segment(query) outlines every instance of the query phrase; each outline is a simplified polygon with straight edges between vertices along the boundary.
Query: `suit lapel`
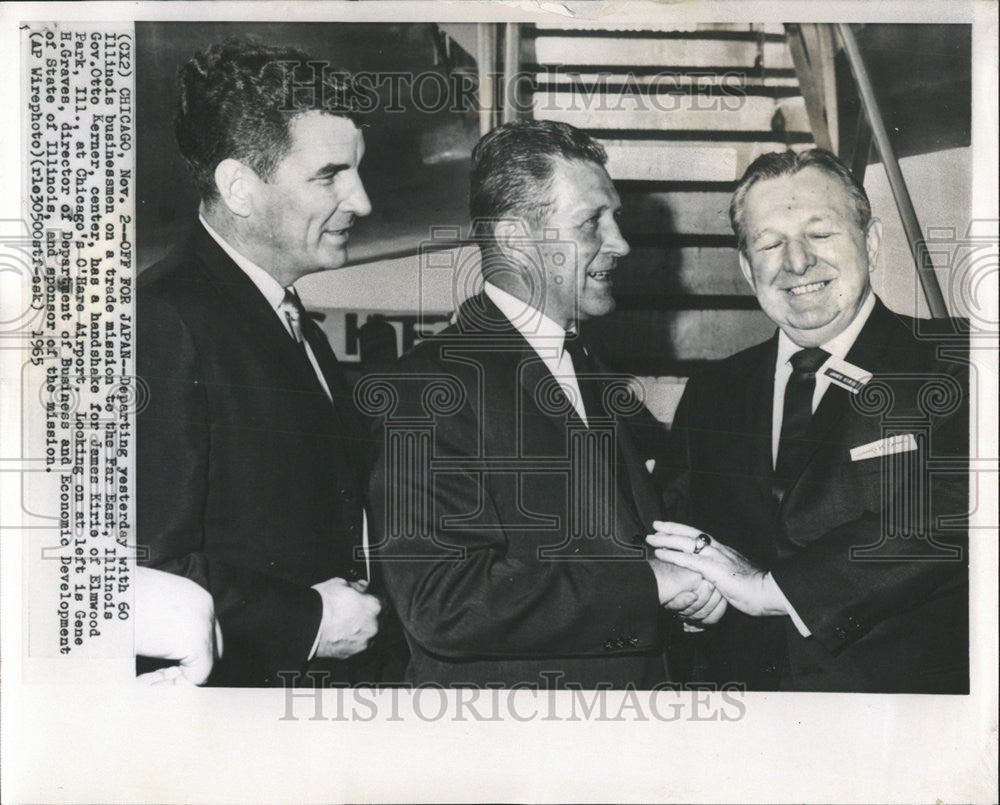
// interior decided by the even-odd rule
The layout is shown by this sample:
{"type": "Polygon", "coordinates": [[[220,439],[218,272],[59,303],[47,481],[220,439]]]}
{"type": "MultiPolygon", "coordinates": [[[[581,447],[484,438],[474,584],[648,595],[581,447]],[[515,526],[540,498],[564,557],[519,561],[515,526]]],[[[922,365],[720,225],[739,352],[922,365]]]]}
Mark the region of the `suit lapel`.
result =
{"type": "MultiPolygon", "coordinates": [[[[459,331],[482,336],[487,352],[482,353],[483,360],[488,361],[490,352],[497,350],[498,355],[514,355],[517,363],[515,387],[509,389],[511,396],[502,399],[520,398],[522,415],[519,419],[518,438],[522,440],[520,455],[542,455],[563,454],[567,447],[567,423],[576,422],[581,428],[585,426],[559,384],[535,350],[485,294],[480,294],[467,300],[459,310],[457,324],[459,331]]],[[[615,432],[618,451],[614,465],[622,467],[615,484],[619,491],[618,500],[640,524],[639,531],[644,531],[660,513],[659,502],[625,425],[619,419],[615,432]]],[[[495,386],[490,391],[499,398],[507,393],[509,387],[495,386]]],[[[597,370],[610,373],[608,369],[595,360],[597,370]]],[[[509,370],[496,372],[501,377],[512,377],[509,370]]],[[[592,413],[594,417],[605,416],[602,410],[592,413]]]]}
{"type": "MultiPolygon", "coordinates": [[[[533,422],[546,422],[552,429],[550,435],[565,441],[567,411],[576,416],[572,405],[545,364],[534,349],[485,293],[481,293],[464,302],[458,313],[457,325],[460,332],[480,338],[487,353],[513,357],[516,374],[512,376],[509,372],[497,372],[498,377],[512,379],[515,385],[510,391],[509,400],[521,399],[521,411],[531,416],[533,422]]],[[[534,428],[527,428],[533,438],[539,437],[534,428]]],[[[492,389],[497,395],[508,389],[492,389]]],[[[526,445],[530,453],[533,446],[526,445]]]]}
{"type": "MultiPolygon", "coordinates": [[[[350,466],[359,469],[359,482],[363,482],[370,464],[368,451],[360,441],[366,437],[366,431],[354,403],[353,394],[336,356],[318,325],[308,317],[302,327],[312,329],[315,334],[309,341],[330,391],[333,401],[333,411],[338,433],[342,442],[346,445],[351,459],[350,466]]],[[[315,380],[315,375],[310,364],[308,369],[315,380]]]]}
{"type": "Polygon", "coordinates": [[[284,372],[295,378],[294,386],[316,391],[325,399],[325,395],[308,363],[304,361],[299,347],[289,335],[273,309],[250,278],[240,269],[200,224],[193,236],[193,249],[217,293],[229,307],[232,320],[241,331],[247,344],[255,344],[260,355],[272,357],[284,372]]]}
{"type": "Polygon", "coordinates": [[[747,385],[746,394],[736,393],[735,399],[743,398],[746,402],[742,420],[738,425],[740,431],[749,441],[749,448],[745,453],[748,464],[742,469],[753,481],[763,496],[770,498],[774,470],[772,450],[774,379],[778,340],[776,332],[771,340],[765,343],[759,359],[746,380],[747,385]]]}
{"type": "Polygon", "coordinates": [[[635,513],[643,526],[650,527],[653,521],[661,518],[662,513],[659,499],[654,490],[649,475],[632,439],[631,432],[625,423],[620,422],[617,428],[617,440],[619,451],[619,460],[623,463],[629,483],[631,503],[635,513]]]}
{"type": "MultiPolygon", "coordinates": [[[[810,447],[796,482],[790,486],[785,498],[786,503],[791,497],[796,484],[824,446],[829,447],[832,442],[832,436],[851,408],[851,392],[831,382],[809,424],[808,437],[810,447]]],[[[892,325],[892,315],[877,298],[876,305],[845,359],[868,372],[883,365],[882,357],[888,343],[885,335],[892,325]]]]}

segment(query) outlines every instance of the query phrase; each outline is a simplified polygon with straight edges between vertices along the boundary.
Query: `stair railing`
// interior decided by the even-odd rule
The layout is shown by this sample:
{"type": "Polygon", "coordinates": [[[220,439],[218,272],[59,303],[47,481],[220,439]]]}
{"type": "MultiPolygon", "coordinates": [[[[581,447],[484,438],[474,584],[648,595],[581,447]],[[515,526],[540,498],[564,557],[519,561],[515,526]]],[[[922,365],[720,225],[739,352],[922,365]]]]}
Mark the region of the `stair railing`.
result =
{"type": "Polygon", "coordinates": [[[832,42],[834,32],[840,41],[862,105],[857,134],[850,159],[852,171],[859,181],[863,181],[870,150],[873,144],[884,167],[916,268],[917,275],[931,315],[935,318],[946,318],[949,314],[919,222],[893,147],[862,55],[853,31],[848,24],[786,25],[789,44],[816,142],[822,147],[835,144],[836,90],[832,51],[826,45],[832,42]]]}

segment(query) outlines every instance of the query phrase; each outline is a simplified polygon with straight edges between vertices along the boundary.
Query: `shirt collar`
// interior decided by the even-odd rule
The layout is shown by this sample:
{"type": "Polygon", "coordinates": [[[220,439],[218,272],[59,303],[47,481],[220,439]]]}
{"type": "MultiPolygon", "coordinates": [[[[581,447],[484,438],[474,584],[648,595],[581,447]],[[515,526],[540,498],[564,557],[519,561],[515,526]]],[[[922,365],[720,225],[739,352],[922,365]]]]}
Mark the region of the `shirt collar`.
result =
{"type": "Polygon", "coordinates": [[[484,292],[503,314],[529,343],[540,356],[547,352],[550,356],[555,349],[555,359],[561,359],[566,332],[562,326],[536,308],[487,281],[484,284],[484,292]]]}
{"type": "MultiPolygon", "coordinates": [[[[838,334],[819,346],[832,356],[843,359],[850,350],[875,307],[876,298],[874,292],[869,291],[867,298],[850,324],[838,334]]],[[[802,349],[787,336],[784,331],[779,329],[778,343],[777,366],[781,366],[790,360],[791,356],[802,349]]]]}
{"type": "Polygon", "coordinates": [[[201,213],[199,213],[199,221],[208,233],[219,245],[225,252],[250,279],[259,290],[273,309],[277,310],[279,304],[284,300],[285,290],[275,278],[237,251],[210,225],[201,213]]]}

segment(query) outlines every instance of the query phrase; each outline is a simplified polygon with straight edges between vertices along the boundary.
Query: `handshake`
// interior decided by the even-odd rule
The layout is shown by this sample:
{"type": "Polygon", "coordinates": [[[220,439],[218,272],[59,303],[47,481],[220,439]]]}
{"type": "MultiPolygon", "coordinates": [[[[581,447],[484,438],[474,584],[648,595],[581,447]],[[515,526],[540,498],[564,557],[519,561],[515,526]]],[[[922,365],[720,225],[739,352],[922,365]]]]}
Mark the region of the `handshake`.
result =
{"type": "Polygon", "coordinates": [[[790,606],[770,574],[754,565],[738,552],[690,526],[678,523],[656,521],[653,525],[657,533],[647,537],[647,542],[656,549],[649,561],[657,581],[660,603],[683,618],[688,629],[699,630],[696,624],[714,624],[723,616],[729,605],[753,617],[791,615],[790,606]]]}
{"type": "Polygon", "coordinates": [[[699,624],[707,625],[716,623],[725,613],[729,604],[713,583],[696,571],[681,566],[665,558],[660,558],[658,551],[657,555],[647,560],[654,573],[657,585],[660,604],[683,619],[686,631],[700,631],[699,624]]]}

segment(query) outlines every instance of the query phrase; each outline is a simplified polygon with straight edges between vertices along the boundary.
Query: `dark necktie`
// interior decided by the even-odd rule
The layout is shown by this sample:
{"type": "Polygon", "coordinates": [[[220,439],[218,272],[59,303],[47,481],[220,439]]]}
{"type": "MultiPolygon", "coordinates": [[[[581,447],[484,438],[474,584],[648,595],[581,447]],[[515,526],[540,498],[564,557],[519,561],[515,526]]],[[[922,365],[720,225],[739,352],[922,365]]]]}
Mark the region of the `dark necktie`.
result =
{"type": "Polygon", "coordinates": [[[364,558],[358,551],[362,543],[362,505],[364,480],[367,476],[368,457],[362,441],[365,437],[365,431],[353,405],[352,393],[338,361],[325,335],[308,314],[294,288],[288,287],[278,309],[286,318],[309,374],[315,377],[316,371],[305,347],[307,343],[328,387],[333,403],[332,415],[336,426],[327,443],[337,456],[336,463],[340,479],[330,493],[339,494],[346,502],[341,528],[346,527],[348,537],[340,547],[345,553],[345,564],[348,579],[352,581],[366,576],[364,558]]]}
{"type": "MultiPolygon", "coordinates": [[[[571,356],[588,423],[588,429],[594,432],[595,426],[608,427],[613,423],[613,415],[609,414],[602,399],[605,385],[609,378],[600,376],[602,371],[595,361],[586,350],[578,334],[574,332],[567,332],[564,341],[564,349],[571,356]]],[[[624,455],[616,437],[616,450],[613,459],[613,474],[618,500],[624,503],[637,519],[639,516],[634,497],[632,484],[624,460],[624,455]]]]}
{"type": "MultiPolygon", "coordinates": [[[[298,345],[303,356],[308,360],[308,354],[305,348],[305,344],[308,339],[312,348],[312,345],[307,324],[310,320],[294,287],[288,286],[285,290],[285,295],[278,309],[285,317],[291,330],[293,338],[298,345]]],[[[313,353],[318,358],[315,347],[313,353]]]]}
{"type": "Polygon", "coordinates": [[[564,349],[571,359],[587,419],[590,425],[594,419],[605,417],[605,413],[601,397],[602,391],[600,378],[594,376],[599,372],[593,360],[586,351],[578,334],[569,330],[564,337],[564,349]]]}
{"type": "Polygon", "coordinates": [[[816,372],[829,357],[829,353],[818,347],[799,350],[790,359],[793,369],[785,390],[781,432],[772,488],[773,495],[780,502],[799,475],[811,449],[811,444],[807,437],[812,414],[812,402],[816,386],[815,379],[816,372]]]}
{"type": "Polygon", "coordinates": [[[367,466],[366,452],[357,441],[363,438],[364,428],[354,408],[352,392],[338,361],[323,332],[307,313],[294,288],[288,287],[278,309],[287,319],[309,373],[315,377],[315,370],[305,348],[307,342],[331,394],[335,414],[341,426],[340,432],[345,439],[351,455],[358,466],[367,466]]]}

